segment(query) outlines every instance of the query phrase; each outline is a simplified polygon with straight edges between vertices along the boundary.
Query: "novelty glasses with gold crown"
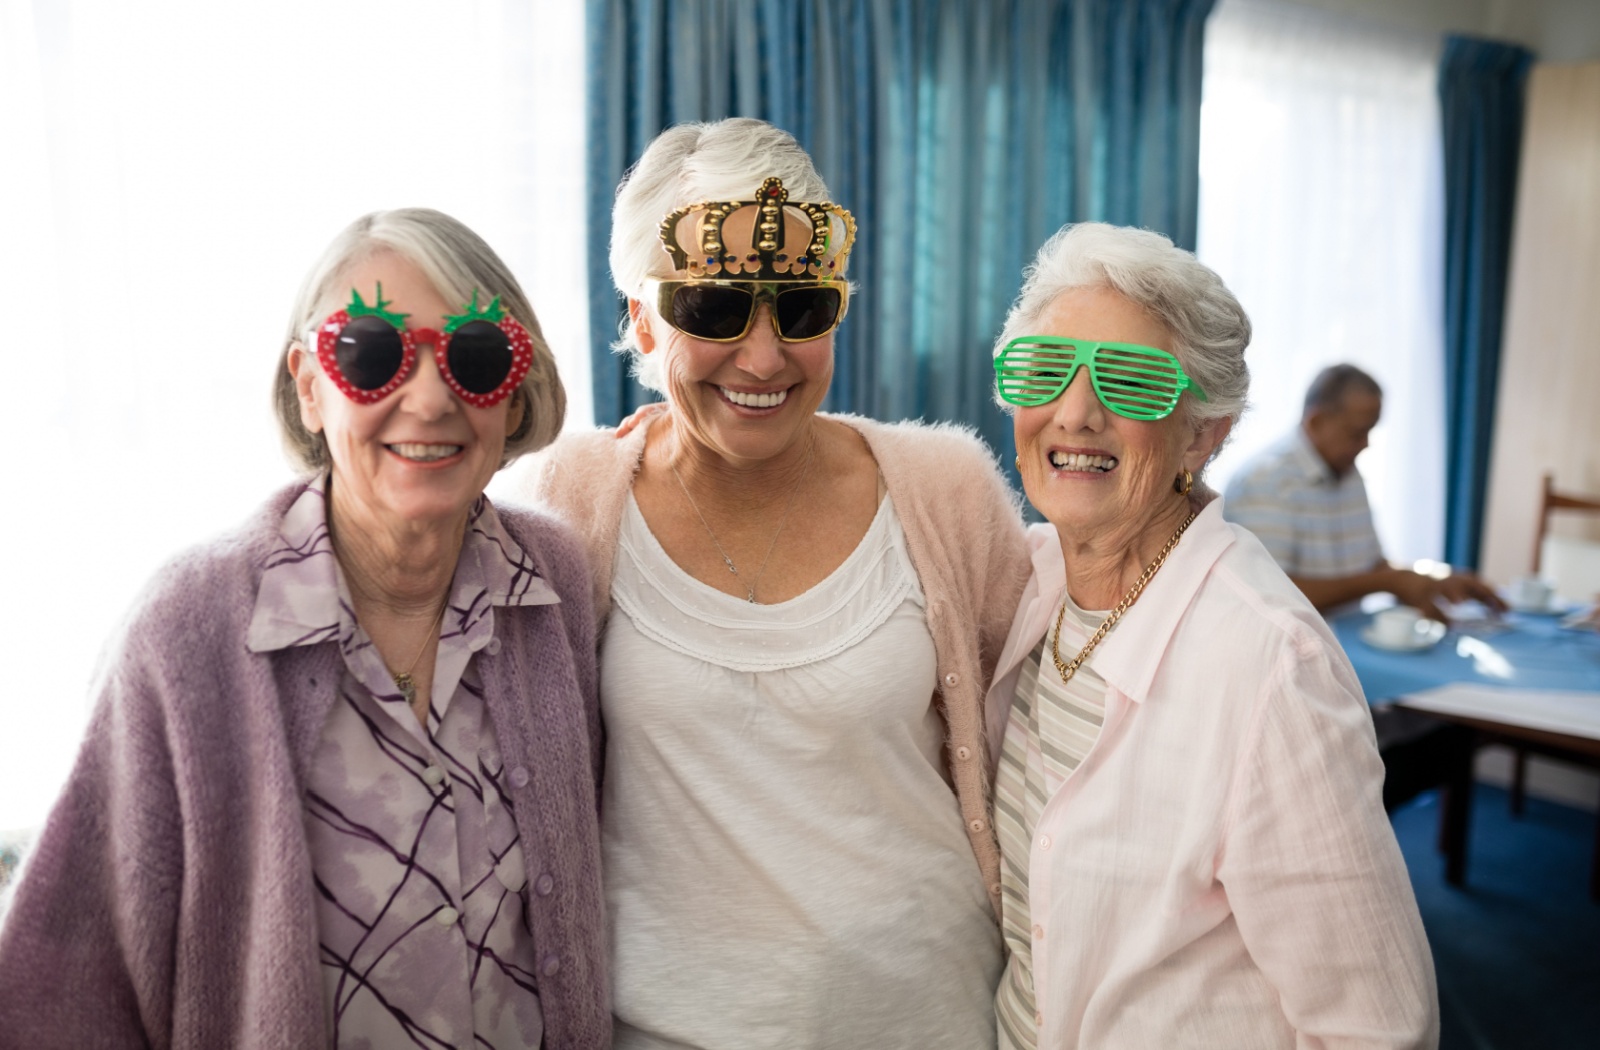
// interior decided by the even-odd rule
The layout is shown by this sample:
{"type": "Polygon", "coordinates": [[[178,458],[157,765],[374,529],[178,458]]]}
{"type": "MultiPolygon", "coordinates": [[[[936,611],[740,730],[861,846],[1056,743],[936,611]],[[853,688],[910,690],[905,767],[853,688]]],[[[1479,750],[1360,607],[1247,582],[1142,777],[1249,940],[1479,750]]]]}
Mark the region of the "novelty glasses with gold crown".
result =
{"type": "Polygon", "coordinates": [[[695,202],[666,214],[657,233],[678,277],[646,283],[646,290],[663,320],[685,334],[710,342],[735,342],[749,335],[763,303],[768,307],[776,337],[785,342],[805,342],[826,336],[841,323],[848,305],[849,287],[842,274],[856,234],[852,214],[831,202],[792,201],[779,176],[768,176],[751,199],[695,202]]]}
{"type": "Polygon", "coordinates": [[[1092,388],[1103,405],[1118,416],[1141,421],[1156,421],[1170,416],[1185,389],[1203,401],[1208,399],[1200,386],[1185,373],[1177,358],[1167,351],[1142,345],[1047,336],[1024,336],[1011,340],[993,361],[1000,398],[1011,404],[1026,407],[1044,405],[1063,394],[1082,365],[1087,365],[1092,388]]]}

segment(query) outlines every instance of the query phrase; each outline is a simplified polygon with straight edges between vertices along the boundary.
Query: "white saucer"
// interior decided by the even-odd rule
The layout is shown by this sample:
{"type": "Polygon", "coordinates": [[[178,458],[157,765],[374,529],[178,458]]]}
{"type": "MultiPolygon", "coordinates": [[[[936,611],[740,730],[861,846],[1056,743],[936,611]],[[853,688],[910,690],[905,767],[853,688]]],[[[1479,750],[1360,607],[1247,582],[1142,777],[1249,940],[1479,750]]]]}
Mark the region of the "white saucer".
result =
{"type": "Polygon", "coordinates": [[[1447,630],[1446,625],[1438,621],[1426,620],[1420,622],[1410,639],[1399,643],[1379,639],[1371,624],[1360,630],[1360,637],[1367,644],[1378,649],[1395,652],[1415,652],[1431,649],[1443,638],[1447,630]]]}
{"type": "Polygon", "coordinates": [[[1546,602],[1538,604],[1521,603],[1507,599],[1507,604],[1511,611],[1523,615],[1539,616],[1544,615],[1563,615],[1571,611],[1572,607],[1571,603],[1562,600],[1552,595],[1546,602]]]}

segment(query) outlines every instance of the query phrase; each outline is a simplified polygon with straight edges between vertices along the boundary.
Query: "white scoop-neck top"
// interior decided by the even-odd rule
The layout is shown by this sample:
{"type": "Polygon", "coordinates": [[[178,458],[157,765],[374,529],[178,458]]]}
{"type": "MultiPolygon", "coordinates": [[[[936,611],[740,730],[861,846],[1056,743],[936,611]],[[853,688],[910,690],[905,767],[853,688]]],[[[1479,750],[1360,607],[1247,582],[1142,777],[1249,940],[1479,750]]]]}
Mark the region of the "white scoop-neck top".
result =
{"type": "Polygon", "coordinates": [[[601,839],[613,951],[616,1048],[758,1048],[901,1046],[968,1050],[994,1046],[993,992],[1001,967],[1000,939],[940,755],[945,731],[932,702],[936,686],[935,648],[924,617],[924,600],[892,502],[885,497],[865,537],[840,567],[806,593],[776,605],[756,605],[705,586],[670,561],[629,495],[622,523],[612,588],[614,605],[601,650],[602,701],[608,736],[601,839]]]}

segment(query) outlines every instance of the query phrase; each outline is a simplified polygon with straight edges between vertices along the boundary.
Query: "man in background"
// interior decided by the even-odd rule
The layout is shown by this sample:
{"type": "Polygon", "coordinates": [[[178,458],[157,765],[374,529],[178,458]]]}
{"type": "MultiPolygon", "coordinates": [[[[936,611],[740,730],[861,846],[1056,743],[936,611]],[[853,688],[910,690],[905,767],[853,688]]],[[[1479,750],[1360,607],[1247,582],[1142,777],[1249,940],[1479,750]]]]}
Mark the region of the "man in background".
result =
{"type": "Polygon", "coordinates": [[[1325,611],[1376,592],[1388,592],[1431,619],[1447,620],[1440,604],[1475,599],[1498,611],[1505,607],[1493,590],[1471,572],[1456,571],[1442,579],[1389,565],[1383,557],[1357,461],[1382,413],[1382,387],[1369,375],[1352,364],[1338,364],[1322,370],[1307,391],[1300,426],[1241,467],[1225,488],[1223,512],[1226,519],[1250,529],[1318,610],[1325,611]]]}

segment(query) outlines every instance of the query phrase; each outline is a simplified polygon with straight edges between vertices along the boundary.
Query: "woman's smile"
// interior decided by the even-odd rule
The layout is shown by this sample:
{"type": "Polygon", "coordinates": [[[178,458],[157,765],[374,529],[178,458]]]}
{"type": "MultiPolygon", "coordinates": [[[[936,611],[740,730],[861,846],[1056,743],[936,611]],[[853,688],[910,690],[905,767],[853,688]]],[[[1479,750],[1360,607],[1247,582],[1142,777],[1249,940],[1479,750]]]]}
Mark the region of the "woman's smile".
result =
{"type": "Polygon", "coordinates": [[[1115,456],[1097,450],[1053,449],[1048,452],[1048,459],[1054,471],[1058,474],[1085,475],[1096,476],[1108,474],[1116,469],[1119,461],[1115,456]]]}
{"type": "Polygon", "coordinates": [[[459,444],[407,442],[385,443],[385,449],[396,457],[419,466],[436,467],[450,466],[461,460],[464,446],[459,444]]]}
{"type": "Polygon", "coordinates": [[[727,402],[742,409],[753,410],[768,410],[781,407],[786,400],[791,388],[787,387],[769,391],[748,391],[738,390],[725,386],[718,385],[717,390],[727,402]]]}

